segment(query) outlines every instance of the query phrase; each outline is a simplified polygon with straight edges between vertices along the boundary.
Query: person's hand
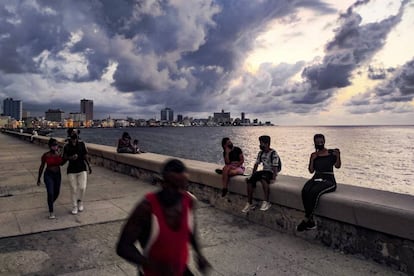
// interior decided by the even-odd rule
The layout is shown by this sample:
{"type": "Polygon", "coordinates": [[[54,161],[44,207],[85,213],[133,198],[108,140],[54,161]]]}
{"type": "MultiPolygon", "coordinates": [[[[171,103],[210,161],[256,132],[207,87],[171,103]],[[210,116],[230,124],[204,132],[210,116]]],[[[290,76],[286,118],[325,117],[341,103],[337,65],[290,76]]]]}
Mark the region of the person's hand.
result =
{"type": "Polygon", "coordinates": [[[40,178],[37,182],[37,186],[40,186],[41,185],[41,181],[40,178]]]}
{"type": "Polygon", "coordinates": [[[68,159],[73,160],[75,160],[79,157],[77,156],[79,155],[75,154],[73,155],[68,159]]]}
{"type": "Polygon", "coordinates": [[[89,168],[89,174],[92,174],[92,169],[90,165],[89,168]]]}
{"type": "Polygon", "coordinates": [[[208,272],[211,268],[211,265],[203,255],[199,254],[197,257],[197,266],[200,272],[204,273],[204,274],[208,272]]]}
{"type": "Polygon", "coordinates": [[[274,184],[276,182],[276,178],[272,179],[269,181],[269,184],[274,184]]]}

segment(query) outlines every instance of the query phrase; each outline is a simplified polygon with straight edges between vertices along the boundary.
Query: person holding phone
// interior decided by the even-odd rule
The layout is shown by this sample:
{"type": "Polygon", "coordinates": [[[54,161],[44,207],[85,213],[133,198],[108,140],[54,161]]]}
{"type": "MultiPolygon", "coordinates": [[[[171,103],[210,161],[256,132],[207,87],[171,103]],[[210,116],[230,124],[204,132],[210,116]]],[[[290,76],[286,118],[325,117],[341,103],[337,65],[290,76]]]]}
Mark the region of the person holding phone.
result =
{"type": "Polygon", "coordinates": [[[243,166],[244,160],[243,152],[239,147],[235,147],[229,137],[226,137],[222,139],[223,156],[225,164],[221,172],[222,174],[222,197],[226,196],[228,192],[228,184],[230,177],[237,175],[241,175],[245,172],[245,167],[243,166]]]}
{"type": "Polygon", "coordinates": [[[296,231],[301,232],[307,230],[316,229],[316,224],[313,219],[313,213],[317,206],[320,196],[326,193],[336,191],[336,180],[335,180],[333,167],[339,169],[341,166],[340,149],[325,149],[325,138],[323,134],[315,134],[314,137],[315,152],[311,153],[308,169],[310,173],[314,173],[313,177],[308,181],[307,181],[302,190],[302,200],[305,211],[305,219],[297,226],[296,231]]]}

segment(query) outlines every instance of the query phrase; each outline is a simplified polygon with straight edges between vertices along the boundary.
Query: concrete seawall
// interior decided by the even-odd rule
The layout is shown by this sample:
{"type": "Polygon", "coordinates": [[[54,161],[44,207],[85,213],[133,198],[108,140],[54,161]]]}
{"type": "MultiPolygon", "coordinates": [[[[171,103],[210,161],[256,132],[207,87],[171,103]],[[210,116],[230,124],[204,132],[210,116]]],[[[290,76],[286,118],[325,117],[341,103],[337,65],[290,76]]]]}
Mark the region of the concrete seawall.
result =
{"type": "MultiPolygon", "coordinates": [[[[310,240],[319,242],[332,248],[338,249],[348,254],[362,255],[368,258],[391,266],[409,274],[414,274],[414,196],[357,187],[343,184],[339,184],[336,192],[321,196],[319,207],[316,211],[317,230],[300,233],[295,232],[295,227],[303,217],[303,209],[300,196],[301,188],[307,179],[280,175],[271,188],[271,196],[270,200],[273,204],[269,211],[263,212],[256,210],[245,215],[240,212],[246,201],[246,185],[243,177],[239,176],[232,178],[229,186],[230,193],[228,197],[224,199],[220,196],[221,177],[213,172],[218,166],[214,164],[191,160],[182,159],[189,168],[191,185],[190,190],[201,200],[218,208],[260,224],[310,240]]],[[[148,153],[136,155],[124,154],[117,154],[114,147],[92,144],[87,143],[92,163],[151,182],[160,170],[162,165],[170,156],[148,153]]],[[[48,137],[37,136],[33,138],[35,144],[46,145],[48,137]]],[[[29,141],[31,135],[12,132],[6,133],[29,141]]],[[[263,194],[260,186],[255,191],[255,198],[261,201],[263,194]]]]}

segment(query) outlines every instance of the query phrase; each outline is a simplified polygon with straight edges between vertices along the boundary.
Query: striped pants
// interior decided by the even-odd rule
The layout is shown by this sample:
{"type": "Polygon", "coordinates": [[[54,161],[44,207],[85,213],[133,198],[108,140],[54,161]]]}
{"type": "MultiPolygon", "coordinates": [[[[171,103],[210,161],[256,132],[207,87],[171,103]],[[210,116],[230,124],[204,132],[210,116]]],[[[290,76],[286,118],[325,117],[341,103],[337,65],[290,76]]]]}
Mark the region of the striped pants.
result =
{"type": "Polygon", "coordinates": [[[307,181],[302,190],[302,200],[305,211],[306,218],[311,218],[317,206],[320,196],[325,193],[332,192],[336,191],[336,181],[333,179],[315,179],[313,178],[307,181]]]}

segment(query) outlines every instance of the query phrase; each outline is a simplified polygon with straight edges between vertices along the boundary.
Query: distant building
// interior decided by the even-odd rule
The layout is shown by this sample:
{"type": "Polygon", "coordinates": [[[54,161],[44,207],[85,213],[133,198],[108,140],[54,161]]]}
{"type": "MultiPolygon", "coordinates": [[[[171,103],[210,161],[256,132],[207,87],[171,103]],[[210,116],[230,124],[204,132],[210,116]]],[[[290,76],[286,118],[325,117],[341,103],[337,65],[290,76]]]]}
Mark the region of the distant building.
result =
{"type": "Polygon", "coordinates": [[[219,124],[229,124],[231,123],[230,112],[224,112],[224,110],[222,110],[221,113],[214,113],[213,118],[214,122],[218,123],[219,124]]]}
{"type": "Polygon", "coordinates": [[[179,114],[177,116],[177,122],[182,122],[183,120],[183,115],[179,114]]]}
{"type": "Polygon", "coordinates": [[[161,110],[161,121],[174,121],[174,113],[172,109],[170,108],[165,108],[161,110]]]}
{"type": "Polygon", "coordinates": [[[31,118],[30,117],[30,111],[24,110],[23,110],[22,114],[22,118],[25,119],[31,118]]]}
{"type": "Polygon", "coordinates": [[[45,120],[53,122],[63,122],[64,120],[64,118],[65,112],[59,109],[47,109],[49,110],[45,112],[45,120]]]}
{"type": "Polygon", "coordinates": [[[22,101],[20,100],[13,100],[13,98],[6,98],[3,102],[3,114],[6,116],[10,116],[10,117],[15,119],[16,120],[22,120],[22,111],[23,113],[22,101]]]}
{"type": "Polygon", "coordinates": [[[70,119],[74,120],[72,121],[75,122],[85,122],[86,120],[86,114],[84,113],[77,112],[75,113],[69,113],[70,119]]]}
{"type": "Polygon", "coordinates": [[[93,101],[91,100],[86,99],[82,99],[80,102],[80,113],[84,113],[86,117],[86,121],[92,121],[93,119],[93,101]]]}

